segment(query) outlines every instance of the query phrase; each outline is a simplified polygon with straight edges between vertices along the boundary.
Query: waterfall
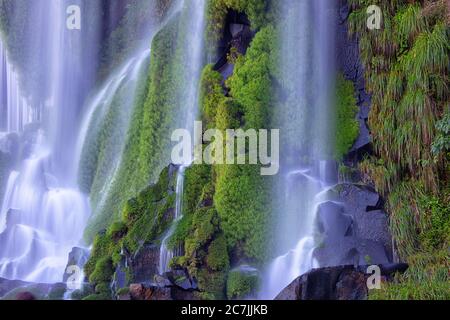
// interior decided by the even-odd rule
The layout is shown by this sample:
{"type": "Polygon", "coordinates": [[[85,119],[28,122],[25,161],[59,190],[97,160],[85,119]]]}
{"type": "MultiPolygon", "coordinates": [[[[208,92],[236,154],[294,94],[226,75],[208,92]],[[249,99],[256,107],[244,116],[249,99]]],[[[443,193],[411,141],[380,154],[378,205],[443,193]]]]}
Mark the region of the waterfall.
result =
{"type": "Polygon", "coordinates": [[[161,244],[160,252],[159,273],[163,274],[166,272],[170,271],[169,264],[173,257],[180,255],[180,250],[178,249],[172,250],[168,248],[168,243],[175,230],[177,223],[182,219],[183,215],[183,198],[184,188],[185,166],[181,166],[178,170],[177,176],[176,189],[176,204],[175,211],[174,220],[169,230],[164,237],[161,244]]]}
{"type": "Polygon", "coordinates": [[[74,246],[79,246],[90,211],[88,198],[78,190],[73,162],[76,149],[75,145],[81,110],[88,88],[92,86],[95,69],[93,55],[98,29],[95,21],[85,30],[69,30],[66,26],[66,10],[69,5],[77,4],[88,12],[94,12],[98,4],[76,0],[49,0],[47,1],[34,1],[29,4],[33,13],[29,18],[29,29],[23,30],[28,42],[22,50],[32,54],[28,62],[39,76],[39,81],[27,87],[27,94],[38,108],[31,110],[20,88],[19,77],[8,63],[2,46],[1,50],[3,67],[1,73],[2,85],[0,89],[2,101],[7,97],[7,131],[22,131],[26,123],[39,120],[39,128],[32,130],[23,136],[26,141],[21,161],[10,175],[0,211],[0,277],[34,282],[53,283],[62,281],[69,253],[74,246]],[[39,42],[35,36],[36,30],[39,30],[39,42]]]}
{"type": "MultiPolygon", "coordinates": [[[[134,107],[136,92],[139,80],[139,76],[148,66],[150,55],[150,49],[141,49],[138,53],[127,60],[122,67],[118,68],[88,102],[86,107],[85,116],[82,122],[77,141],[76,161],[74,163],[77,167],[77,176],[79,176],[82,165],[84,161],[83,156],[89,157],[89,154],[83,154],[83,148],[85,148],[90,137],[98,133],[105,119],[106,114],[111,111],[113,101],[120,90],[125,91],[125,96],[121,97],[123,102],[120,105],[120,115],[117,123],[114,123],[115,130],[126,133],[128,129],[134,107]]],[[[98,200],[94,203],[92,209],[94,214],[99,210],[107,197],[109,189],[114,182],[115,177],[120,164],[125,146],[126,134],[116,136],[113,146],[113,150],[108,150],[111,161],[107,164],[108,172],[100,179],[95,183],[102,186],[97,196],[98,200]]]]}
{"type": "Polygon", "coordinates": [[[24,128],[24,126],[34,121],[38,120],[36,110],[32,108],[24,95],[26,94],[20,86],[19,75],[9,58],[6,48],[1,39],[0,40],[0,112],[2,116],[0,119],[0,132],[21,132],[24,128]]]}
{"type": "Polygon", "coordinates": [[[285,134],[281,133],[282,146],[281,150],[283,162],[274,189],[276,200],[274,212],[277,219],[275,245],[276,258],[267,267],[260,297],[264,299],[273,299],[284,288],[300,275],[317,266],[314,256],[314,250],[319,244],[314,235],[314,225],[319,204],[327,200],[327,191],[334,182],[333,176],[332,146],[331,132],[333,112],[331,95],[333,90],[334,68],[333,35],[334,11],[334,1],[324,0],[288,0],[281,3],[281,12],[284,18],[280,30],[282,83],[287,94],[286,102],[278,108],[278,127],[284,129],[285,134]]]}
{"type": "MultiPolygon", "coordinates": [[[[198,107],[199,84],[203,65],[204,49],[204,30],[205,0],[186,0],[182,9],[182,18],[187,19],[186,26],[187,30],[182,31],[187,33],[180,43],[182,49],[185,54],[184,61],[186,61],[184,66],[183,76],[185,80],[185,85],[180,90],[180,96],[182,97],[178,103],[182,115],[179,120],[180,125],[191,133],[193,137],[194,123],[197,117],[199,106],[198,107]]],[[[169,265],[173,257],[181,254],[180,250],[172,250],[168,249],[168,243],[174,232],[178,221],[182,218],[182,204],[184,181],[184,173],[186,169],[192,162],[187,163],[178,163],[180,166],[177,176],[176,197],[176,207],[174,221],[162,240],[160,251],[159,273],[162,274],[170,270],[169,265]]],[[[194,150],[191,151],[193,156],[194,150]]]]}

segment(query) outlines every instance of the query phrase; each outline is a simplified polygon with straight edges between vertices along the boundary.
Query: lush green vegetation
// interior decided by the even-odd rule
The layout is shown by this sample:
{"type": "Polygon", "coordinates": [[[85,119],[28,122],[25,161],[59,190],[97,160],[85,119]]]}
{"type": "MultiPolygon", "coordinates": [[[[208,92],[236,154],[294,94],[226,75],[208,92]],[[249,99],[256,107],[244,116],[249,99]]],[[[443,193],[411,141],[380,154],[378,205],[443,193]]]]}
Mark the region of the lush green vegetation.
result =
{"type": "MultiPolygon", "coordinates": [[[[129,130],[126,134],[126,140],[120,165],[105,202],[99,209],[96,216],[90,224],[86,234],[89,240],[97,232],[119,218],[119,212],[128,200],[153,181],[157,180],[157,175],[170,161],[170,134],[174,128],[177,128],[177,119],[181,118],[181,106],[182,86],[185,75],[182,62],[185,54],[181,50],[185,35],[183,15],[177,16],[155,35],[152,43],[151,60],[146,82],[141,80],[133,110],[129,130]]],[[[98,179],[100,187],[102,179],[98,179]]],[[[94,192],[94,201],[96,197],[94,192]]]]}
{"type": "Polygon", "coordinates": [[[227,288],[227,296],[229,300],[238,299],[243,299],[248,298],[250,294],[256,292],[259,284],[259,278],[258,274],[252,273],[245,273],[239,270],[233,270],[228,273],[227,288]]]}
{"type": "Polygon", "coordinates": [[[170,168],[165,168],[160,176],[158,183],[147,188],[136,197],[129,200],[123,209],[121,220],[113,223],[109,226],[106,232],[100,233],[95,237],[93,248],[90,258],[85,267],[85,271],[90,283],[95,286],[95,294],[87,297],[86,299],[111,299],[111,294],[109,284],[111,281],[116,267],[121,259],[121,252],[124,251],[133,256],[144,244],[157,243],[172,221],[175,204],[175,197],[174,193],[175,183],[175,175],[171,172],[170,168]]]}
{"type": "Polygon", "coordinates": [[[267,23],[269,16],[268,12],[271,12],[270,8],[272,7],[272,0],[267,1],[255,0],[208,0],[207,13],[207,35],[208,43],[214,48],[215,44],[221,39],[225,25],[226,16],[229,10],[233,10],[247,14],[253,29],[258,29],[262,27],[267,23]]]}
{"type": "MultiPolygon", "coordinates": [[[[268,179],[260,176],[259,165],[228,166],[224,165],[200,166],[196,165],[186,170],[184,200],[184,217],[179,223],[171,241],[172,246],[184,245],[185,255],[174,259],[173,265],[186,267],[192,276],[198,279],[199,288],[202,292],[201,298],[226,298],[226,284],[230,261],[229,254],[239,256],[251,262],[261,262],[265,259],[270,209],[268,179]]],[[[213,69],[211,65],[206,66],[202,76],[200,93],[201,113],[205,128],[213,127],[223,130],[230,128],[263,128],[269,122],[270,95],[271,87],[270,70],[272,66],[271,54],[274,49],[274,44],[271,38],[274,34],[274,28],[268,27],[262,29],[256,36],[246,56],[237,58],[234,75],[225,83],[231,93],[226,97],[221,75],[213,69]]]]}
{"type": "Polygon", "coordinates": [[[382,30],[370,32],[365,31],[365,16],[366,1],[352,0],[353,12],[350,17],[350,29],[360,36],[361,56],[366,69],[367,86],[373,95],[373,105],[369,120],[376,155],[361,164],[361,168],[370,182],[374,183],[378,191],[386,196],[392,232],[400,258],[410,263],[410,270],[395,283],[385,286],[383,291],[372,293],[372,298],[411,299],[433,298],[448,299],[449,291],[448,267],[449,223],[448,203],[449,199],[448,146],[445,136],[448,131],[448,102],[449,30],[446,15],[448,9],[444,1],[427,2],[424,7],[419,1],[377,1],[384,13],[382,30]]]}
{"type": "Polygon", "coordinates": [[[356,140],[359,134],[359,124],[356,118],[358,112],[358,108],[356,104],[356,100],[354,86],[353,82],[344,79],[343,75],[339,75],[337,81],[336,118],[336,126],[335,159],[340,160],[346,155],[356,140]]]}

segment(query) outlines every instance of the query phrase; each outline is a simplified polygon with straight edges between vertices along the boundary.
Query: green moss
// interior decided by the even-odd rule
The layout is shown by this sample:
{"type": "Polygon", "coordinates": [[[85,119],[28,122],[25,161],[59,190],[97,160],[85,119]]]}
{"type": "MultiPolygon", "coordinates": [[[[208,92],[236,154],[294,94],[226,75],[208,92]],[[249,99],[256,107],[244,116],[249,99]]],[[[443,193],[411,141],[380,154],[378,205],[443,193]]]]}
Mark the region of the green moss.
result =
{"type": "Polygon", "coordinates": [[[90,275],[88,280],[92,283],[102,284],[101,283],[109,282],[114,272],[113,267],[112,261],[111,257],[103,257],[97,261],[95,265],[95,267],[92,273],[90,275]]]}
{"type": "Polygon", "coordinates": [[[272,103],[272,77],[276,72],[276,62],[277,52],[276,43],[277,35],[274,27],[270,26],[261,29],[255,36],[245,56],[242,56],[237,59],[233,75],[225,82],[230,89],[230,94],[234,99],[235,102],[243,108],[245,124],[245,128],[259,129],[264,128],[269,122],[270,106],[272,103]]]}
{"type": "Polygon", "coordinates": [[[107,283],[99,283],[95,288],[95,292],[98,294],[110,295],[111,294],[111,290],[109,284],[107,283]]]}
{"type": "Polygon", "coordinates": [[[358,112],[358,108],[356,104],[356,100],[353,82],[344,79],[343,75],[339,75],[337,82],[337,95],[336,106],[337,110],[336,123],[336,137],[335,158],[339,161],[347,154],[359,135],[359,124],[356,118],[358,112]]]}
{"type": "Polygon", "coordinates": [[[209,246],[206,261],[208,268],[214,271],[228,270],[229,266],[229,257],[227,251],[227,245],[225,237],[222,234],[212,241],[212,242],[209,246]]]}
{"type": "Polygon", "coordinates": [[[87,301],[102,301],[111,300],[111,297],[107,295],[97,294],[94,294],[87,296],[82,299],[82,300],[87,301]]]}
{"type": "Polygon", "coordinates": [[[118,296],[126,295],[129,294],[129,287],[125,287],[127,288],[122,288],[117,291],[116,294],[118,296]]]}
{"type": "MultiPolygon", "coordinates": [[[[123,210],[122,217],[122,221],[115,222],[104,232],[96,236],[90,258],[85,266],[85,272],[92,284],[99,285],[103,288],[111,282],[115,268],[122,259],[121,251],[124,247],[129,254],[134,255],[142,245],[157,242],[165,231],[166,231],[172,220],[175,203],[175,196],[174,192],[175,180],[175,174],[169,174],[169,168],[165,168],[160,175],[158,183],[148,187],[140,193],[134,198],[129,200],[123,210]]],[[[132,282],[132,277],[128,276],[128,280],[132,282]]],[[[104,291],[96,293],[104,295],[104,291]]]]}
{"type": "Polygon", "coordinates": [[[259,285],[259,278],[257,274],[247,274],[242,272],[238,270],[234,270],[229,272],[227,282],[227,296],[229,300],[238,299],[244,299],[248,297],[248,296],[256,291],[259,285]]]}
{"type": "Polygon", "coordinates": [[[213,65],[209,65],[204,68],[202,75],[200,87],[200,106],[202,106],[202,120],[206,122],[209,128],[215,128],[215,121],[217,106],[225,97],[223,91],[222,83],[223,79],[220,73],[214,70],[213,69],[213,65]]]}
{"type": "MultiPolygon", "coordinates": [[[[173,143],[170,139],[172,131],[183,126],[188,111],[185,107],[188,92],[185,84],[192,81],[190,72],[185,62],[189,57],[190,52],[183,50],[187,45],[189,9],[190,2],[186,2],[186,6],[165,25],[155,36],[152,43],[150,65],[148,72],[144,77],[148,80],[139,81],[140,85],[133,110],[129,130],[125,134],[126,140],[122,158],[106,198],[99,207],[86,232],[86,238],[91,239],[95,233],[109,225],[110,223],[119,219],[119,215],[126,202],[148,186],[149,183],[157,180],[159,172],[170,163],[170,153],[173,143]]],[[[95,200],[98,192],[94,192],[91,199],[95,200]]]]}
{"type": "Polygon", "coordinates": [[[209,300],[221,300],[225,298],[225,290],[224,290],[226,283],[226,272],[210,272],[206,269],[201,269],[196,273],[199,287],[202,291],[202,299],[209,300]]]}

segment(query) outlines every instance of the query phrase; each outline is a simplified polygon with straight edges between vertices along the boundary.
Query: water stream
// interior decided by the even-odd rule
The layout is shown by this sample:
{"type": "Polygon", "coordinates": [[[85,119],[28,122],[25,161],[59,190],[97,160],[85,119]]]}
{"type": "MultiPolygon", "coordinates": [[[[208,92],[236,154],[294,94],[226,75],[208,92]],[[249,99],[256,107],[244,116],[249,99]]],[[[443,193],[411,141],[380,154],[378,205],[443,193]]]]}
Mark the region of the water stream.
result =
{"type": "Polygon", "coordinates": [[[331,133],[333,113],[332,104],[334,55],[333,12],[334,1],[322,0],[313,1],[305,0],[288,0],[281,3],[281,11],[284,18],[282,31],[280,35],[281,45],[281,67],[283,83],[286,87],[287,101],[279,111],[279,126],[285,133],[281,132],[281,158],[285,159],[274,187],[274,193],[277,200],[274,211],[277,218],[275,247],[276,257],[267,268],[261,292],[261,298],[272,299],[297,277],[313,268],[318,266],[313,256],[314,249],[318,244],[315,234],[315,221],[319,205],[326,200],[326,191],[333,182],[332,176],[331,145],[331,133]]]}

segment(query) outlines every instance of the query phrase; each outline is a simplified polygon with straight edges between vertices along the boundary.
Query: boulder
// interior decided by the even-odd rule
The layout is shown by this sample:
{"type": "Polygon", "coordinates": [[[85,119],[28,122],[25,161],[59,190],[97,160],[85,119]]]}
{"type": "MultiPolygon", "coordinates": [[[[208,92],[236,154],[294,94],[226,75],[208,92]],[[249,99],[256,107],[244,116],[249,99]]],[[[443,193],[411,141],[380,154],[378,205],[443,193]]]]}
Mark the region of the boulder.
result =
{"type": "Polygon", "coordinates": [[[64,299],[64,295],[67,290],[66,284],[64,283],[45,284],[37,283],[33,283],[16,280],[11,280],[0,278],[0,300],[30,300],[25,298],[32,296],[34,297],[34,300],[60,300],[64,299]]]}
{"type": "Polygon", "coordinates": [[[143,284],[131,284],[130,287],[130,296],[132,300],[173,300],[171,296],[171,288],[165,288],[154,286],[146,286],[143,284]]]}
{"type": "MultiPolygon", "coordinates": [[[[371,273],[366,273],[368,265],[356,267],[348,266],[327,267],[313,270],[297,278],[281,292],[275,299],[278,300],[362,300],[367,299],[368,293],[367,281],[371,273]]],[[[407,268],[407,264],[390,264],[386,265],[379,265],[381,272],[382,280],[386,281],[390,281],[395,272],[404,272],[407,268]]]]}
{"type": "Polygon", "coordinates": [[[189,291],[190,290],[197,290],[198,287],[196,281],[190,278],[189,273],[184,270],[174,270],[165,274],[166,278],[170,281],[171,284],[183,290],[189,291]]]}
{"type": "Polygon", "coordinates": [[[84,267],[89,258],[89,250],[84,248],[74,247],[70,253],[69,253],[67,266],[66,267],[66,271],[63,276],[63,282],[67,282],[69,277],[73,274],[73,270],[71,273],[69,267],[74,266],[76,266],[82,270],[84,267]]]}
{"type": "Polygon", "coordinates": [[[196,298],[195,294],[191,291],[181,290],[180,288],[172,286],[170,287],[159,287],[159,286],[143,284],[134,284],[130,285],[130,293],[129,293],[131,300],[187,300],[195,300],[196,298]]]}
{"type": "Polygon", "coordinates": [[[380,197],[371,187],[347,183],[343,183],[335,186],[327,196],[330,200],[319,204],[316,220],[316,226],[317,234],[320,244],[314,251],[313,255],[320,265],[326,267],[349,264],[359,265],[364,264],[384,264],[392,262],[391,238],[388,229],[388,216],[382,209],[383,205],[380,197]]]}
{"type": "Polygon", "coordinates": [[[36,300],[36,297],[30,292],[21,292],[16,295],[16,300],[29,301],[36,300]]]}

